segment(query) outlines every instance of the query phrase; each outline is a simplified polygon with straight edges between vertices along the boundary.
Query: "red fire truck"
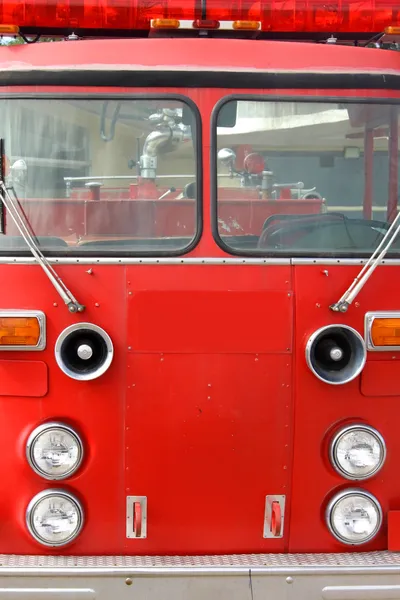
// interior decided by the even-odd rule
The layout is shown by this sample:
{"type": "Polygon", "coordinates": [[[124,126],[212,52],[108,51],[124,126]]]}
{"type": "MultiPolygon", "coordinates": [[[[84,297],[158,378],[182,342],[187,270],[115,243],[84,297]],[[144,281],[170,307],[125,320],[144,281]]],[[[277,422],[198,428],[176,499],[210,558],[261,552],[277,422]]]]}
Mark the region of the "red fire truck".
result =
{"type": "Polygon", "coordinates": [[[400,455],[400,241],[399,191],[400,3],[383,0],[302,1],[140,0],[63,2],[56,0],[1,0],[0,34],[21,37],[27,43],[0,48],[0,284],[0,476],[0,597],[18,600],[134,598],[138,600],[375,599],[400,599],[400,486],[395,468],[400,455]]]}

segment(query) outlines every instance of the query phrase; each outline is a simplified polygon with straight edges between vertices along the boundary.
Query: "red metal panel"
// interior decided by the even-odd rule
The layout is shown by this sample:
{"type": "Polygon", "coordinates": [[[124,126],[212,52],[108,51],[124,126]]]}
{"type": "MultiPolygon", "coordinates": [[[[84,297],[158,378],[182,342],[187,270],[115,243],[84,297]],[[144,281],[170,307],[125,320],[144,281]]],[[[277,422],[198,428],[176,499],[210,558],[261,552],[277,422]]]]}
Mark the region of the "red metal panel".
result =
{"type": "MultiPolygon", "coordinates": [[[[291,352],[292,326],[291,316],[292,306],[292,295],[285,291],[212,291],[169,291],[155,290],[153,291],[134,291],[131,297],[128,320],[129,333],[128,338],[129,344],[135,352],[202,352],[210,354],[217,352],[235,353],[240,352],[291,352]],[[272,312],[266,307],[274,307],[272,312]]],[[[176,274],[184,277],[189,269],[176,274]]]]}
{"type": "MultiPolygon", "coordinates": [[[[203,39],[184,39],[185,67],[188,71],[211,70],[226,70],[229,64],[229,70],[235,72],[244,69],[256,72],[300,71],[325,73],[330,69],[359,72],[361,64],[365,72],[380,73],[398,70],[398,56],[394,53],[383,53],[378,49],[365,53],[363,48],[340,46],[321,45],[316,53],[314,44],[296,43],[296,52],[289,52],[286,42],[263,41],[263,52],[255,52],[254,40],[230,39],[208,39],[206,46],[203,39]]],[[[85,41],[85,55],[78,44],[60,44],[53,49],[50,58],[47,45],[12,47],[1,48],[1,68],[9,69],[13,62],[19,63],[28,61],[33,69],[38,66],[50,67],[53,63],[61,68],[65,65],[78,70],[81,65],[98,65],[101,58],[101,64],[112,69],[117,65],[120,69],[127,65],[130,70],[143,69],[144,63],[149,70],[156,68],[166,70],[177,65],[182,71],[182,39],[163,39],[105,40],[85,41]],[[136,64],[132,60],[132,56],[136,57],[136,64]],[[162,57],[162,67],[160,67],[160,57],[162,57]]],[[[314,95],[316,90],[309,90],[314,95]]],[[[181,80],[184,84],[184,73],[181,80]]],[[[350,90],[346,95],[352,95],[350,90]]],[[[377,92],[382,97],[382,91],[377,92]]]]}
{"type": "MultiPolygon", "coordinates": [[[[295,414],[294,463],[292,484],[291,527],[290,552],[330,552],[359,551],[360,547],[347,546],[335,541],[328,531],[324,521],[324,511],[327,502],[334,492],[347,487],[361,487],[373,493],[381,504],[385,517],[388,509],[395,510],[399,508],[400,486],[399,478],[393,476],[397,468],[397,458],[400,454],[400,439],[397,419],[400,396],[383,397],[386,383],[382,383],[382,396],[366,397],[361,394],[359,378],[345,385],[333,386],[318,380],[307,367],[305,359],[305,345],[309,335],[321,326],[336,323],[350,325],[363,334],[365,311],[398,309],[398,267],[379,267],[347,313],[343,314],[332,313],[328,306],[338,299],[357,274],[360,266],[295,266],[295,309],[296,327],[295,350],[295,414]],[[382,434],[386,442],[388,451],[386,463],[379,473],[370,480],[358,483],[345,480],[334,471],[329,462],[327,446],[331,430],[341,423],[359,422],[360,420],[373,426],[382,434]]],[[[385,527],[373,542],[362,546],[362,550],[381,549],[388,547],[385,527]]],[[[381,361],[376,353],[368,353],[366,370],[370,361],[381,361]]],[[[399,368],[399,358],[397,354],[392,366],[399,368]]]]}
{"type": "Polygon", "coordinates": [[[42,397],[46,395],[48,391],[48,371],[47,364],[42,361],[12,360],[2,360],[0,356],[0,396],[13,396],[42,397]]]}
{"type": "Polygon", "coordinates": [[[151,354],[130,354],[126,422],[126,436],[127,494],[148,496],[148,538],[144,540],[128,540],[127,545],[128,553],[172,554],[258,552],[265,551],[282,552],[287,545],[287,535],[282,539],[263,539],[263,526],[265,499],[266,494],[288,494],[290,470],[291,402],[291,360],[283,355],[227,354],[151,354]]]}
{"type": "MultiPolygon", "coordinates": [[[[24,519],[27,505],[35,494],[50,487],[63,487],[75,493],[82,501],[86,514],[86,525],[76,542],[65,548],[56,549],[59,554],[92,554],[123,553],[125,534],[124,445],[125,378],[126,370],[125,268],[121,266],[94,266],[92,276],[87,273],[88,268],[82,265],[56,266],[57,271],[87,309],[82,315],[71,315],[38,266],[0,265],[0,280],[8,283],[1,288],[1,308],[41,309],[45,312],[47,319],[47,349],[39,354],[49,368],[49,392],[43,399],[25,396],[0,396],[0,471],[2,479],[0,513],[2,525],[0,529],[0,552],[22,554],[54,553],[54,549],[48,549],[33,541],[27,532],[24,519]],[[71,479],[58,483],[42,480],[29,466],[25,457],[25,444],[30,433],[39,423],[56,418],[71,424],[82,434],[86,454],[82,468],[71,479]],[[83,382],[75,381],[64,375],[55,362],[54,349],[56,338],[67,325],[86,320],[104,327],[111,337],[115,348],[115,359],[108,372],[98,380],[83,382]]],[[[4,360],[38,361],[38,352],[4,352],[4,360]]],[[[26,378],[26,369],[20,369],[20,379],[26,378]]]]}
{"type": "Polygon", "coordinates": [[[263,540],[264,497],[268,494],[289,494],[289,478],[291,453],[291,358],[292,312],[291,275],[289,266],[166,265],[149,267],[128,267],[128,301],[128,395],[126,425],[127,494],[148,496],[148,540],[128,540],[128,552],[182,554],[271,550],[283,551],[287,544],[287,533],[283,539],[263,540]]]}
{"type": "Polygon", "coordinates": [[[388,550],[392,552],[400,552],[400,511],[389,511],[388,516],[388,550]]]}
{"type": "MultiPolygon", "coordinates": [[[[365,396],[400,396],[399,364],[398,360],[381,360],[377,361],[369,360],[366,365],[361,375],[361,393],[365,396]]],[[[385,358],[388,354],[386,351],[385,358]]]]}

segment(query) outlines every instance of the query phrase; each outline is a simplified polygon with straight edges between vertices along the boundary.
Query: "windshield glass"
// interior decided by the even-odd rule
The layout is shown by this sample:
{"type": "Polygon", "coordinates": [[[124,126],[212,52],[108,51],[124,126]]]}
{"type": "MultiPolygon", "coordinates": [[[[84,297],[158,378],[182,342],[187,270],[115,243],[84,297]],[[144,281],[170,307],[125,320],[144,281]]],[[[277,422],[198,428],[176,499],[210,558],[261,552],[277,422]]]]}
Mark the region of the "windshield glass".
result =
{"type": "MultiPolygon", "coordinates": [[[[343,256],[369,254],[379,243],[396,214],[398,195],[398,107],[386,104],[371,104],[288,101],[269,101],[261,100],[238,100],[236,121],[229,127],[224,126],[223,117],[233,100],[224,105],[217,118],[217,212],[219,240],[234,253],[343,256]]],[[[396,241],[392,251],[400,250],[400,242],[396,241]]]]}
{"type": "MultiPolygon", "coordinates": [[[[186,103],[173,99],[126,99],[122,100],[68,99],[0,99],[1,114],[0,135],[4,140],[7,186],[14,191],[41,248],[61,252],[149,252],[178,253],[188,247],[195,238],[197,229],[196,120],[194,112],[186,103]]],[[[2,206],[0,251],[27,250],[11,218],[2,206]]]]}

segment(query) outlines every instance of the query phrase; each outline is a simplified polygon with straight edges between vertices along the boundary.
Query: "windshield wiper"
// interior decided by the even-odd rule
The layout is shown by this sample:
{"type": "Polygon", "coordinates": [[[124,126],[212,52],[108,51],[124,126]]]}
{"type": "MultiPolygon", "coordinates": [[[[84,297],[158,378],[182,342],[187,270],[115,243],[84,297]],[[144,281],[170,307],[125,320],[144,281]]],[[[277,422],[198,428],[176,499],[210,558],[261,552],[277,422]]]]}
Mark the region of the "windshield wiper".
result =
{"type": "Polygon", "coordinates": [[[332,311],[345,313],[355,299],[375,270],[381,263],[397,237],[400,231],[400,212],[399,212],[384,236],[380,243],[366,263],[352,283],[342,296],[339,301],[331,305],[330,308],[332,311]]]}
{"type": "Polygon", "coordinates": [[[18,198],[13,188],[11,188],[15,197],[15,202],[12,197],[3,179],[0,177],[0,200],[7,211],[32,254],[45,273],[71,313],[84,312],[85,306],[80,304],[57,274],[55,270],[42,253],[37,244],[29,228],[29,224],[19,204],[18,198]]]}

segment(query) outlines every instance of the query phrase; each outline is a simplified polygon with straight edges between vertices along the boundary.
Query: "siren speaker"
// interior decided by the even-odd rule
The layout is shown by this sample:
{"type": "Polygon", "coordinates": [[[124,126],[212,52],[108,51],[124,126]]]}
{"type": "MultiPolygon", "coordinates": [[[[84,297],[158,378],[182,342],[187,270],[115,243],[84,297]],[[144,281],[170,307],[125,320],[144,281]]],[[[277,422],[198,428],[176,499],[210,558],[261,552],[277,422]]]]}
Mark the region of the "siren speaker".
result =
{"type": "Polygon", "coordinates": [[[61,333],[57,340],[55,348],[55,355],[57,363],[63,372],[70,377],[77,380],[90,380],[98,378],[107,371],[113,359],[113,345],[110,337],[102,328],[90,323],[78,323],[67,328],[61,333]]]}
{"type": "Polygon", "coordinates": [[[345,325],[331,325],[320,328],[311,335],[306,346],[306,360],[309,367],[316,377],[325,382],[332,385],[340,385],[350,382],[358,376],[364,367],[366,360],[366,347],[362,336],[354,329],[345,325]]]}

